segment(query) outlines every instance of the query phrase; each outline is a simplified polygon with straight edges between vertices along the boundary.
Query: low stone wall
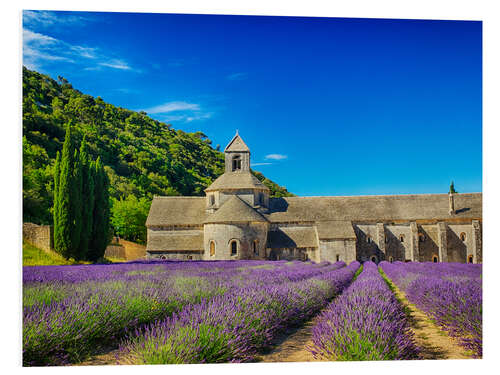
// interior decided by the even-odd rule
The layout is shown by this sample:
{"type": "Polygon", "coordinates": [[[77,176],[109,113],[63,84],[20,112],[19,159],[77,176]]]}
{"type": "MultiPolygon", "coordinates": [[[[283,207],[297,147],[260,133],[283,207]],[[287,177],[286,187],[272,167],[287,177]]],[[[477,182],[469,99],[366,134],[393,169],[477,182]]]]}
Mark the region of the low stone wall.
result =
{"type": "Polygon", "coordinates": [[[48,251],[53,250],[53,227],[49,225],[39,225],[32,223],[23,223],[23,239],[35,246],[43,250],[48,251]]]}
{"type": "Polygon", "coordinates": [[[134,260],[142,258],[146,256],[146,246],[142,245],[129,241],[117,238],[114,238],[111,245],[108,245],[105,252],[105,257],[109,257],[127,260],[127,261],[134,260]]]}

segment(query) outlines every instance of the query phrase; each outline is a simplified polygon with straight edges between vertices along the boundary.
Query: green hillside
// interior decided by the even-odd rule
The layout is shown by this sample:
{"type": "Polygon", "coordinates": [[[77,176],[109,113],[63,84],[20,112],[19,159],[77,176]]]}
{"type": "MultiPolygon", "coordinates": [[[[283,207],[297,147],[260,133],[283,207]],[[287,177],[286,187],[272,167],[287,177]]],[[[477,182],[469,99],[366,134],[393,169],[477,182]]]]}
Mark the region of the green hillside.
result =
{"type": "MultiPolygon", "coordinates": [[[[94,160],[100,155],[110,180],[110,196],[112,201],[132,196],[146,203],[155,195],[185,195],[202,196],[204,189],[224,171],[223,153],[213,148],[211,140],[201,132],[189,133],[174,129],[168,124],[152,119],[145,113],[128,110],[105,102],[99,97],[95,98],[75,90],[68,81],[60,76],[57,81],[47,76],[23,67],[23,220],[41,224],[52,224],[51,208],[53,203],[53,168],[57,151],[62,149],[66,124],[71,123],[78,142],[85,136],[91,156],[94,160]]],[[[270,188],[272,196],[278,197],[292,195],[284,188],[267,179],[260,172],[253,172],[257,178],[270,188]]]]}

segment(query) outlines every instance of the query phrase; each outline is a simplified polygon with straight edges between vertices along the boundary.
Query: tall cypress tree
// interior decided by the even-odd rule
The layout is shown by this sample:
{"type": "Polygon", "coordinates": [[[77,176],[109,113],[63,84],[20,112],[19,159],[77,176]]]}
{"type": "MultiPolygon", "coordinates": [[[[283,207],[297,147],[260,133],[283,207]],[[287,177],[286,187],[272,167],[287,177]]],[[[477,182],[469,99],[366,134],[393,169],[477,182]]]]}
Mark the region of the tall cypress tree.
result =
{"type": "Polygon", "coordinates": [[[71,241],[72,245],[71,254],[74,259],[81,261],[82,257],[79,251],[80,247],[80,236],[82,228],[82,168],[78,151],[75,147],[73,158],[74,163],[72,172],[73,174],[73,179],[71,187],[71,199],[70,201],[71,205],[72,227],[72,236],[71,241]]]}
{"type": "Polygon", "coordinates": [[[94,176],[93,169],[95,164],[91,161],[87,151],[87,146],[85,137],[84,137],[81,145],[79,154],[82,178],[82,219],[79,248],[78,253],[82,259],[86,259],[88,255],[88,251],[93,225],[94,201],[94,176]]]}
{"type": "Polygon", "coordinates": [[[66,258],[71,257],[74,252],[75,246],[72,242],[73,238],[72,232],[74,225],[74,216],[72,210],[72,188],[74,177],[73,171],[74,165],[74,151],[71,133],[71,125],[67,124],[65,139],[59,165],[59,176],[54,179],[59,182],[56,189],[58,197],[54,200],[56,205],[55,209],[56,215],[56,219],[54,231],[55,236],[54,241],[55,250],[66,258]]]}
{"type": "Polygon", "coordinates": [[[109,195],[108,190],[110,184],[99,157],[98,158],[93,167],[94,179],[94,203],[93,226],[92,234],[89,245],[88,259],[93,261],[97,260],[104,255],[105,249],[109,242],[109,218],[110,214],[109,203],[109,195]]]}
{"type": "Polygon", "coordinates": [[[59,199],[59,188],[60,166],[60,154],[58,150],[56,157],[55,165],[54,170],[54,182],[53,215],[54,233],[53,231],[54,239],[54,246],[57,250],[60,246],[61,236],[60,236],[59,213],[60,208],[59,199]]]}

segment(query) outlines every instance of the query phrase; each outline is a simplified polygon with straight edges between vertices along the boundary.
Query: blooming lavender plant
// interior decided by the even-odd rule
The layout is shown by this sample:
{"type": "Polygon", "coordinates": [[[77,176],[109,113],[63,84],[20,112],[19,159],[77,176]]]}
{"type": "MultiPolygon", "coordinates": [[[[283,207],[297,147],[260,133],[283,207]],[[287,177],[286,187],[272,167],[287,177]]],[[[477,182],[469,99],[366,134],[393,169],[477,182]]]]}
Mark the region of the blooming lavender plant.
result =
{"type": "Polygon", "coordinates": [[[477,264],[445,263],[404,263],[398,262],[393,264],[382,262],[381,267],[388,277],[400,288],[405,291],[408,300],[422,310],[452,336],[459,338],[461,344],[466,348],[472,351],[476,357],[482,357],[482,300],[481,265],[477,264]]]}
{"type": "Polygon", "coordinates": [[[407,319],[401,306],[378,271],[377,266],[372,262],[365,262],[361,273],[357,278],[344,292],[332,302],[320,316],[316,324],[313,328],[313,346],[310,350],[316,358],[351,361],[356,360],[377,360],[412,359],[418,357],[418,350],[415,344],[407,319]]]}
{"type": "Polygon", "coordinates": [[[138,330],[122,344],[119,363],[149,364],[237,362],[253,360],[260,350],[270,345],[273,338],[287,326],[298,324],[311,316],[324,306],[350,282],[359,264],[357,262],[349,267],[338,268],[346,264],[339,263],[335,265],[322,267],[322,272],[308,278],[289,276],[289,280],[300,279],[279,284],[249,285],[196,305],[188,305],[180,312],[167,319],[155,322],[138,330]]]}
{"type": "Polygon", "coordinates": [[[23,364],[30,365],[73,363],[83,360],[100,346],[113,345],[120,337],[142,325],[166,318],[186,306],[196,304],[250,286],[256,290],[266,285],[277,285],[310,278],[346,265],[342,262],[321,265],[300,263],[253,261],[216,262],[134,262],[115,265],[40,267],[24,267],[23,324],[23,364]]]}

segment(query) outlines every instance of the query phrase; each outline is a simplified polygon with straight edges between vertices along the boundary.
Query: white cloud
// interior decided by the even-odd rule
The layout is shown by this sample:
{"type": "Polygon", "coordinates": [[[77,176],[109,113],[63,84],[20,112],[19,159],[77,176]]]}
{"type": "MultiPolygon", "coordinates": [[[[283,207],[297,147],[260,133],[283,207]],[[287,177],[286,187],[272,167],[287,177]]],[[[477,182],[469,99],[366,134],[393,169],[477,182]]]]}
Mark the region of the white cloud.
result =
{"type": "Polygon", "coordinates": [[[53,28],[59,26],[63,27],[70,24],[83,26],[92,20],[92,18],[76,14],[76,12],[66,13],[68,12],[58,12],[39,10],[23,10],[23,25],[25,26],[43,28],[53,28]]]}
{"type": "Polygon", "coordinates": [[[184,111],[186,110],[197,111],[201,110],[199,104],[190,103],[182,101],[172,101],[144,110],[145,112],[153,114],[162,113],[167,113],[177,111],[184,111]]]}
{"type": "Polygon", "coordinates": [[[50,62],[58,61],[81,65],[83,70],[99,70],[106,68],[139,72],[141,71],[131,67],[129,63],[122,59],[111,57],[103,53],[97,48],[86,46],[74,45],[58,39],[25,28],[23,31],[23,64],[32,69],[38,69],[43,65],[50,62]]]}
{"type": "Polygon", "coordinates": [[[241,80],[246,79],[248,75],[247,73],[239,72],[238,73],[234,73],[227,76],[226,78],[229,80],[241,80]]]}
{"type": "Polygon", "coordinates": [[[172,101],[146,109],[142,110],[149,114],[157,114],[162,121],[171,122],[169,121],[190,122],[201,120],[205,120],[212,117],[214,113],[203,110],[200,104],[185,102],[187,101],[172,101]]]}
{"type": "Polygon", "coordinates": [[[287,155],[277,154],[269,154],[265,156],[266,161],[267,160],[282,160],[287,158],[287,155]]]}
{"type": "Polygon", "coordinates": [[[260,166],[267,165],[271,165],[274,163],[252,163],[252,166],[260,166]]]}

